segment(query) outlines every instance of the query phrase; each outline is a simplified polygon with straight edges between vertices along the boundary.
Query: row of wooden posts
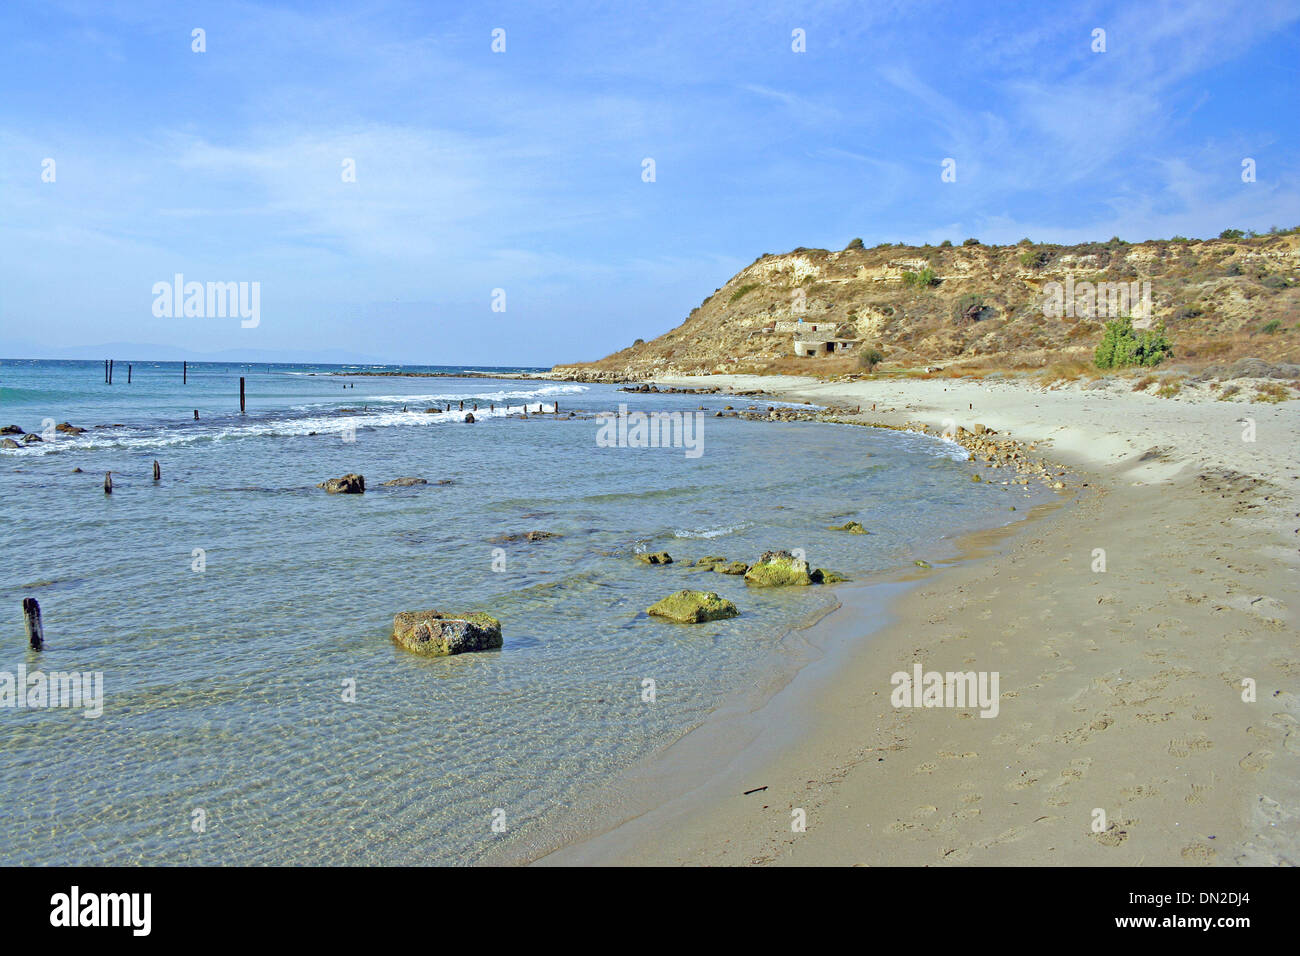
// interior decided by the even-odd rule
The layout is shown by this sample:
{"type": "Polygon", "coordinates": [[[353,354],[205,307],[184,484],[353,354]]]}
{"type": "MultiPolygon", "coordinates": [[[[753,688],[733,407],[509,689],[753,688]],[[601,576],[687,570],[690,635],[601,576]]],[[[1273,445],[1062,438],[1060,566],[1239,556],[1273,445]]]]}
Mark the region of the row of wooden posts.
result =
{"type": "MultiPolygon", "coordinates": [[[[44,639],[39,602],[34,598],[23,598],[22,605],[25,633],[30,646],[34,650],[42,650],[44,646],[44,639]]],[[[246,405],[245,378],[240,376],[240,408],[241,414],[245,413],[246,405]]],[[[103,487],[104,493],[110,496],[113,492],[112,472],[106,472],[103,487]]],[[[109,359],[105,361],[105,384],[112,384],[113,360],[109,359]]],[[[155,482],[161,481],[161,467],[158,461],[154,459],[152,467],[152,477],[155,482]]],[[[183,385],[187,377],[187,363],[183,363],[183,385]]],[[[128,385],[132,376],[132,366],[128,363],[128,385]]],[[[536,414],[542,414],[544,405],[539,403],[536,414]]],[[[554,414],[559,415],[559,406],[557,401],[554,408],[554,414]]],[[[464,400],[459,402],[459,410],[464,411],[464,400]]],[[[197,408],[194,412],[194,419],[199,420],[199,414],[197,408]]],[[[472,410],[477,410],[479,406],[475,402],[472,410]]],[[[495,411],[495,404],[491,403],[490,410],[495,411]]],[[[524,405],[524,414],[528,413],[528,406],[524,405]]],[[[449,404],[443,411],[450,411],[449,404]]]]}

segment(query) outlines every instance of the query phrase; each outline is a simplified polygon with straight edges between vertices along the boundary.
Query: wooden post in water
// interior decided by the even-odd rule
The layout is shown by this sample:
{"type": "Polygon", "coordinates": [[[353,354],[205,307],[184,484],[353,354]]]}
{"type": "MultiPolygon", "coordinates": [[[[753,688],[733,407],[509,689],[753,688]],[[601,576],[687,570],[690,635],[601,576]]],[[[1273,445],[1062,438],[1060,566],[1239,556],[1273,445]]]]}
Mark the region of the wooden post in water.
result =
{"type": "Polygon", "coordinates": [[[554,405],[554,413],[557,417],[559,413],[558,400],[557,400],[554,405]]]}
{"type": "Polygon", "coordinates": [[[183,385],[187,383],[187,362],[183,360],[183,385]]]}
{"type": "Polygon", "coordinates": [[[241,376],[239,381],[240,403],[240,408],[241,414],[245,414],[245,378],[241,376]]]}
{"type": "Polygon", "coordinates": [[[105,359],[104,362],[104,380],[105,384],[109,384],[109,360],[105,359]]]}
{"type": "Polygon", "coordinates": [[[459,411],[464,411],[464,402],[462,399],[459,403],[459,411]]]}
{"type": "Polygon", "coordinates": [[[103,489],[105,494],[111,495],[113,491],[113,487],[111,475],[111,472],[106,472],[104,482],[103,489]]]}
{"type": "Polygon", "coordinates": [[[112,380],[114,368],[114,361],[110,358],[109,362],[108,381],[111,386],[112,380]]]}
{"type": "Polygon", "coordinates": [[[31,650],[42,650],[44,642],[40,607],[38,601],[33,598],[24,598],[22,604],[25,631],[31,650]]]}
{"type": "Polygon", "coordinates": [[[194,416],[194,420],[199,420],[199,413],[197,409],[195,409],[193,414],[194,416]]]}
{"type": "Polygon", "coordinates": [[[133,365],[128,363],[128,385],[131,384],[132,378],[133,365]]]}
{"type": "Polygon", "coordinates": [[[156,482],[160,481],[161,473],[160,465],[158,461],[154,459],[153,464],[153,480],[156,482]]]}

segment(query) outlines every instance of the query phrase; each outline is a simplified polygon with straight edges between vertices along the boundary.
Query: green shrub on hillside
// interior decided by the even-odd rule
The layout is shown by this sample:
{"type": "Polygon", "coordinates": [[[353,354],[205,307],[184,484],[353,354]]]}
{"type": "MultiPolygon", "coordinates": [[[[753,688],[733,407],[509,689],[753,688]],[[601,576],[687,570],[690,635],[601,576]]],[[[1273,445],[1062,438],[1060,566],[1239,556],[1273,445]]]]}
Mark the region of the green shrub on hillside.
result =
{"type": "Polygon", "coordinates": [[[927,266],[919,272],[904,271],[902,275],[902,279],[906,285],[916,287],[930,287],[938,284],[939,280],[937,275],[931,267],[927,266]]]}
{"type": "Polygon", "coordinates": [[[730,297],[729,301],[733,303],[754,289],[758,288],[758,283],[748,283],[739,287],[730,297]]]}
{"type": "Polygon", "coordinates": [[[1136,366],[1153,368],[1174,353],[1163,323],[1152,329],[1134,330],[1131,317],[1122,317],[1106,323],[1102,339],[1095,352],[1095,364],[1100,370],[1136,366]]]}
{"type": "Polygon", "coordinates": [[[885,359],[883,353],[875,348],[867,348],[858,353],[858,365],[868,371],[873,371],[875,366],[885,359]]]}

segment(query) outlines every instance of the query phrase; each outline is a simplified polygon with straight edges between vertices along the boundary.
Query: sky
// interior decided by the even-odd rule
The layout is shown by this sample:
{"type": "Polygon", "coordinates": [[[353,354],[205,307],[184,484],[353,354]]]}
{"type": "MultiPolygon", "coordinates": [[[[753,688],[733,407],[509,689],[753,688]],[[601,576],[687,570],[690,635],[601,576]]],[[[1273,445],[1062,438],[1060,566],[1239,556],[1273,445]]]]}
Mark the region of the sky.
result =
{"type": "Polygon", "coordinates": [[[0,357],[42,357],[106,343],[153,347],[147,358],[245,349],[283,358],[324,355],[413,364],[532,365],[594,359],[670,328],[760,254],[863,242],[1052,242],[1214,236],[1224,229],[1300,226],[1300,3],[1254,0],[1107,2],[581,3],[211,3],[7,0],[0,8],[0,357]],[[257,323],[216,315],[157,315],[156,283],[257,282],[257,323]],[[1255,182],[1243,182],[1242,160],[1254,160],[1255,182]]]}

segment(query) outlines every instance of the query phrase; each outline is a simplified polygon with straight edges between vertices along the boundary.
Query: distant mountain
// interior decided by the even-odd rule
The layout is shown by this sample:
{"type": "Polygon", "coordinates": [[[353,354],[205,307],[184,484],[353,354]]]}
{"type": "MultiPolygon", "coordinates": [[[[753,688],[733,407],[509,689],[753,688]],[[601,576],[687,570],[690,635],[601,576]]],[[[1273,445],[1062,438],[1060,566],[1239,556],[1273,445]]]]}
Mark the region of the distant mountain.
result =
{"type": "Polygon", "coordinates": [[[305,350],[232,349],[210,352],[201,352],[154,344],[116,342],[90,346],[52,347],[0,340],[0,358],[59,359],[75,360],[162,361],[337,364],[399,364],[381,358],[335,349],[311,351],[305,350]]]}

